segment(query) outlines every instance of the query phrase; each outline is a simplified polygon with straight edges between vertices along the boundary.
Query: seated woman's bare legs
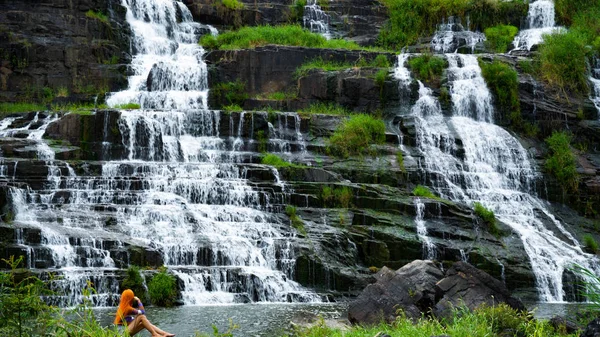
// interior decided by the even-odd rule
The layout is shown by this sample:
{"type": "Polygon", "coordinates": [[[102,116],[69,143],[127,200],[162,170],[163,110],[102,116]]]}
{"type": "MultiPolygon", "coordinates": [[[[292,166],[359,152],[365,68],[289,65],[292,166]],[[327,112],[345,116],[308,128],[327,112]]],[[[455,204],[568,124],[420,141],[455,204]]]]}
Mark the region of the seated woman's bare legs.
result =
{"type": "Polygon", "coordinates": [[[144,329],[148,330],[151,333],[152,337],[161,337],[165,334],[157,331],[156,327],[149,322],[145,315],[137,315],[133,321],[129,323],[127,328],[130,336],[133,336],[139,332],[144,329]]]}
{"type": "Polygon", "coordinates": [[[156,331],[160,334],[166,337],[170,337],[175,336],[174,334],[166,332],[157,327],[153,325],[153,326],[155,330],[156,331]]]}

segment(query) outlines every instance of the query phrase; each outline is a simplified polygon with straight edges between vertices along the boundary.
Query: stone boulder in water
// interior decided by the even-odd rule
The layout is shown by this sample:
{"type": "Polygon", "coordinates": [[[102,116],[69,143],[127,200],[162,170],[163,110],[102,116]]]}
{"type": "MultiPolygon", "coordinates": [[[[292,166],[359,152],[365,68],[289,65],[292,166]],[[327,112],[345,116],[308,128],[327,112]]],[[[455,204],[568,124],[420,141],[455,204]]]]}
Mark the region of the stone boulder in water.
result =
{"type": "Polygon", "coordinates": [[[445,274],[431,261],[416,260],[399,269],[395,272],[385,267],[376,275],[377,282],[366,287],[356,300],[350,304],[348,312],[349,319],[352,323],[369,324],[375,324],[383,320],[390,322],[397,318],[399,309],[409,318],[417,319],[424,314],[432,313],[440,318],[450,316],[453,308],[464,306],[472,310],[482,305],[496,305],[504,302],[516,310],[526,310],[521,301],[513,297],[501,281],[465,262],[457,262],[445,274]]]}
{"type": "Polygon", "coordinates": [[[444,277],[444,273],[431,261],[416,260],[395,271],[384,266],[377,274],[375,283],[367,286],[355,301],[351,303],[348,312],[349,320],[353,323],[376,324],[383,319],[388,322],[393,321],[397,315],[397,310],[402,309],[407,316],[413,318],[419,318],[422,312],[435,304],[435,284],[444,277]]]}
{"type": "Polygon", "coordinates": [[[484,304],[490,306],[505,303],[514,309],[521,310],[527,309],[520,300],[511,296],[511,294],[503,283],[484,272],[465,262],[456,262],[446,273],[446,277],[436,284],[437,294],[439,298],[433,310],[434,315],[438,317],[446,317],[450,315],[453,308],[464,306],[472,310],[484,304]]]}

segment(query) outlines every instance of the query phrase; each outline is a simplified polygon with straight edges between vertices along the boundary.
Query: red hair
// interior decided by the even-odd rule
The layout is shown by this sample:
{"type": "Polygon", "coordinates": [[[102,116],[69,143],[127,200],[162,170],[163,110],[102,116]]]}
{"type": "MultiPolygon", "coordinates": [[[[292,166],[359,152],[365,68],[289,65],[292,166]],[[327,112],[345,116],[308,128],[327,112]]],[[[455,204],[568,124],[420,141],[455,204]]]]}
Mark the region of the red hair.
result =
{"type": "Polygon", "coordinates": [[[134,298],[134,294],[132,290],[126,289],[122,293],[114,322],[114,324],[118,325],[123,324],[123,318],[129,313],[136,310],[131,305],[134,298]]]}

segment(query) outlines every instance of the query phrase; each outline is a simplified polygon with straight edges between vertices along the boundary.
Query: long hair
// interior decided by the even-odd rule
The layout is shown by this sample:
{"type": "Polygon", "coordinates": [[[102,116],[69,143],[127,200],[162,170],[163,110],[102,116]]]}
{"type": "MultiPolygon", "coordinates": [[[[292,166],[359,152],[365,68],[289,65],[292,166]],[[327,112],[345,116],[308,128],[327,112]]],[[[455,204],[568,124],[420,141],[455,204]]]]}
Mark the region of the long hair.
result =
{"type": "Polygon", "coordinates": [[[134,294],[132,290],[126,289],[122,293],[114,322],[114,324],[122,324],[123,317],[128,313],[135,310],[131,305],[134,298],[134,294]]]}

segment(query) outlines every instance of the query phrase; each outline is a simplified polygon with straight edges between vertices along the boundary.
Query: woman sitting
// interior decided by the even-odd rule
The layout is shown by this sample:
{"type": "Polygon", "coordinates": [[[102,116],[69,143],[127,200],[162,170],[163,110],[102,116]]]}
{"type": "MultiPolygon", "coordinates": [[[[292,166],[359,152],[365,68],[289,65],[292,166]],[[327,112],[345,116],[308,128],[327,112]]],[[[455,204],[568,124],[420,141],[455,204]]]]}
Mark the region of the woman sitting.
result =
{"type": "Polygon", "coordinates": [[[129,289],[125,289],[122,293],[119,306],[116,313],[116,317],[114,323],[118,325],[125,325],[129,333],[129,336],[133,336],[145,328],[151,333],[152,337],[171,337],[176,335],[168,333],[151,324],[145,315],[145,311],[142,303],[139,298],[135,297],[133,291],[129,289]],[[134,307],[134,301],[138,303],[135,309],[134,307]]]}

